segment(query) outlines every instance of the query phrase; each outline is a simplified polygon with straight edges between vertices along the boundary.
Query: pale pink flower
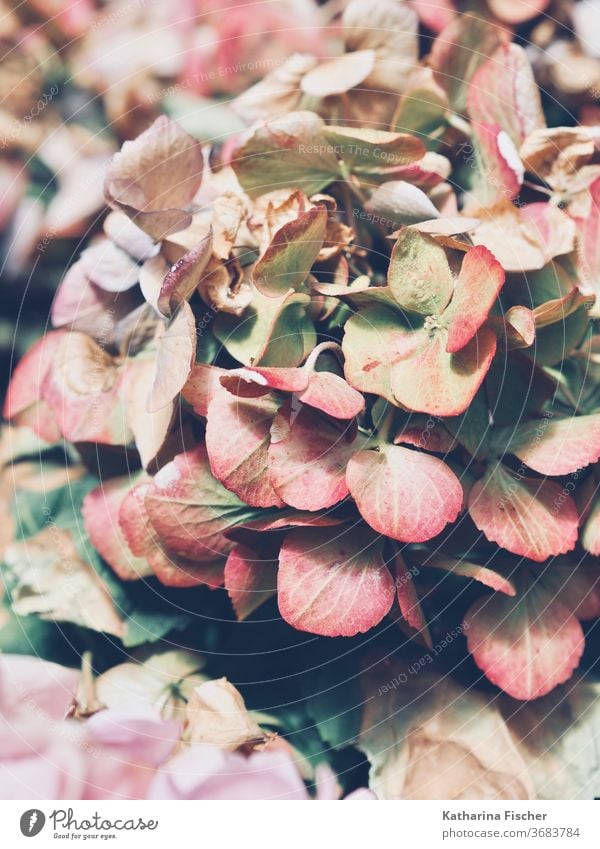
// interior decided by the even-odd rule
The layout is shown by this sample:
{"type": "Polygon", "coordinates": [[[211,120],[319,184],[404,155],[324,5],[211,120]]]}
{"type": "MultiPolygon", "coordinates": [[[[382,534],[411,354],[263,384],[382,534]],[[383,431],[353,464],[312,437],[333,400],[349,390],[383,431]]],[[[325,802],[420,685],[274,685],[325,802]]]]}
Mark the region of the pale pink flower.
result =
{"type": "Polygon", "coordinates": [[[0,655],[0,798],[7,799],[40,798],[78,798],[83,791],[85,772],[85,754],[76,744],[70,728],[64,718],[73,700],[79,676],[78,672],[33,657],[0,655]]]}
{"type": "Polygon", "coordinates": [[[100,711],[88,719],[84,724],[85,738],[94,756],[88,759],[87,782],[84,798],[99,799],[145,798],[148,788],[154,777],[156,769],[161,766],[173,752],[181,737],[181,728],[178,722],[162,720],[158,712],[145,705],[132,705],[128,708],[111,708],[100,711]]]}
{"type": "Polygon", "coordinates": [[[290,756],[282,750],[257,752],[247,756],[206,745],[195,745],[185,750],[174,758],[158,772],[149,792],[148,799],[178,799],[301,800],[309,798],[305,786],[290,756]]]}
{"type": "MultiPolygon", "coordinates": [[[[150,788],[148,799],[185,799],[282,800],[308,800],[310,797],[290,752],[282,747],[253,753],[247,756],[234,752],[224,751],[208,745],[197,745],[189,748],[176,756],[158,772],[150,788]]],[[[316,784],[316,799],[321,800],[334,800],[339,798],[341,791],[334,773],[324,764],[317,767],[315,778],[316,784]]],[[[366,789],[360,789],[349,795],[348,799],[374,799],[375,795],[366,789]]]]}

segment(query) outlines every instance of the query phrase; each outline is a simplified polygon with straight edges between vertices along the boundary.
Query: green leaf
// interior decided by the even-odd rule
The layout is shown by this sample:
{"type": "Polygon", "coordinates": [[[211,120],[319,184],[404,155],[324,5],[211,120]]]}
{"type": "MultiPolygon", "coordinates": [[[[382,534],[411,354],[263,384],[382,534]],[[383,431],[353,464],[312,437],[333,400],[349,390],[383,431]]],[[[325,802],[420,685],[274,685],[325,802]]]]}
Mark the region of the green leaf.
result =
{"type": "Polygon", "coordinates": [[[436,146],[432,139],[447,125],[448,105],[448,100],[442,88],[430,77],[431,71],[426,69],[416,83],[409,86],[403,95],[393,121],[393,129],[400,132],[411,132],[423,139],[429,147],[436,146]]]}
{"type": "Polygon", "coordinates": [[[508,276],[505,291],[512,303],[524,305],[532,309],[539,307],[549,302],[563,298],[571,293],[575,287],[577,280],[576,276],[565,269],[559,262],[551,261],[539,269],[530,271],[525,274],[512,274],[508,276]]]}
{"type": "Polygon", "coordinates": [[[392,132],[367,128],[336,126],[329,125],[324,128],[323,133],[327,143],[332,145],[348,170],[358,176],[377,177],[388,175],[394,171],[421,159],[425,153],[423,143],[415,136],[409,134],[392,132]]]}
{"type": "Polygon", "coordinates": [[[259,517],[262,511],[248,506],[236,495],[228,490],[212,475],[205,446],[200,444],[196,449],[180,454],[160,469],[153,479],[145,496],[145,507],[151,523],[163,543],[176,554],[196,560],[210,561],[216,557],[228,554],[233,545],[224,535],[226,531],[244,522],[259,517]]]}
{"type": "Polygon", "coordinates": [[[478,67],[492,55],[501,42],[501,31],[487,20],[463,12],[455,18],[450,25],[445,28],[435,41],[429,57],[429,65],[433,69],[435,80],[447,94],[451,109],[458,113],[465,113],[470,82],[478,67]]]}
{"type": "Polygon", "coordinates": [[[244,190],[252,195],[259,195],[279,188],[293,186],[301,189],[309,196],[320,191],[340,176],[338,161],[334,148],[324,137],[325,122],[313,112],[299,111],[268,121],[259,127],[237,152],[232,165],[244,190]]]}
{"type": "Polygon", "coordinates": [[[202,97],[197,94],[189,94],[179,91],[174,94],[168,94],[162,101],[162,105],[167,114],[191,136],[204,142],[213,144],[217,139],[221,142],[235,133],[241,132],[244,128],[244,123],[227,102],[202,97]]]}
{"type": "MultiPolygon", "coordinates": [[[[172,631],[188,627],[193,618],[167,598],[163,587],[159,593],[150,585],[120,580],[91,545],[83,524],[82,511],[84,497],[99,484],[97,479],[91,475],[77,476],[77,469],[73,469],[70,479],[67,484],[39,491],[17,487],[15,491],[14,511],[16,518],[16,540],[29,540],[45,528],[49,534],[48,550],[57,546],[55,540],[59,532],[68,531],[80,557],[94,569],[112,597],[115,608],[126,624],[121,641],[129,647],[160,639],[172,631]]],[[[34,625],[35,617],[29,616],[18,620],[30,625],[36,634],[39,629],[34,625]]],[[[45,462],[42,480],[51,480],[51,464],[45,462]]],[[[45,623],[49,626],[39,633],[50,633],[51,624],[45,623]]],[[[62,470],[65,466],[54,466],[62,470]]]]}
{"type": "Polygon", "coordinates": [[[587,309],[580,308],[557,323],[542,327],[537,331],[535,345],[525,351],[526,355],[530,357],[539,365],[551,366],[567,359],[572,352],[582,341],[590,326],[590,319],[587,309]]]}
{"type": "Polygon", "coordinates": [[[348,320],[344,327],[344,335],[342,344],[345,358],[345,378],[357,390],[376,394],[397,405],[391,386],[391,359],[390,342],[398,331],[408,334],[408,329],[401,331],[401,317],[399,313],[385,306],[373,305],[362,309],[348,320]]]}
{"type": "Polygon", "coordinates": [[[125,634],[126,626],[121,613],[106,585],[90,562],[81,556],[75,543],[76,535],[68,531],[49,525],[33,536],[8,546],[5,553],[5,575],[13,611],[20,616],[34,614],[51,621],[66,621],[85,628],[107,633],[121,639],[125,634]]]}
{"type": "Polygon", "coordinates": [[[519,351],[513,351],[494,359],[486,377],[485,386],[494,423],[499,426],[514,424],[539,412],[556,391],[556,383],[529,358],[519,351]]]}
{"type": "MultiPolygon", "coordinates": [[[[15,519],[17,540],[29,538],[50,525],[63,529],[73,531],[81,527],[82,522],[80,511],[84,496],[99,483],[97,479],[89,474],[79,477],[75,471],[67,483],[55,488],[26,489],[18,486],[14,490],[13,511],[15,519]]],[[[43,467],[45,476],[49,476],[50,464],[43,467]]],[[[40,476],[43,469],[40,464],[40,476]]]]}
{"type": "Polygon", "coordinates": [[[334,656],[323,658],[310,673],[299,678],[301,688],[305,698],[306,711],[316,724],[320,735],[328,744],[337,749],[352,745],[359,735],[362,712],[362,700],[358,664],[355,653],[351,654],[344,648],[335,653],[331,650],[326,653],[334,656]]]}
{"type": "MultiPolygon", "coordinates": [[[[1,608],[2,612],[2,618],[0,626],[0,652],[8,654],[31,655],[67,666],[76,666],[80,660],[80,656],[72,642],[65,641],[65,631],[71,630],[71,626],[62,624],[58,626],[54,623],[45,621],[36,616],[30,616],[20,617],[16,616],[8,609],[1,608]]],[[[73,627],[75,633],[77,629],[73,627]]]]}
{"type": "Polygon", "coordinates": [[[300,293],[292,293],[277,299],[263,295],[256,290],[251,304],[240,317],[222,313],[217,316],[213,328],[216,337],[234,358],[245,365],[278,366],[296,366],[302,363],[316,344],[316,335],[313,323],[307,315],[306,308],[310,301],[310,296],[300,293]]]}
{"type": "Polygon", "coordinates": [[[268,248],[253,268],[253,282],[261,294],[273,297],[279,297],[288,293],[290,289],[297,290],[305,281],[322,247],[327,225],[327,210],[323,207],[316,207],[302,214],[297,218],[289,221],[277,230],[268,248]]]}
{"type": "Polygon", "coordinates": [[[461,416],[445,418],[445,425],[450,432],[467,450],[474,457],[485,457],[487,453],[490,427],[489,411],[484,390],[480,389],[474,397],[471,403],[461,416]]]}
{"type": "Polygon", "coordinates": [[[367,128],[353,128],[341,126],[328,126],[317,114],[306,111],[297,111],[266,122],[255,130],[253,134],[237,152],[232,165],[243,188],[251,195],[259,195],[278,188],[293,186],[301,189],[309,196],[318,192],[334,181],[347,178],[352,173],[377,180],[384,179],[396,170],[421,159],[426,151],[423,144],[416,136],[367,128]]]}
{"type": "Polygon", "coordinates": [[[427,316],[440,315],[451,299],[453,288],[453,280],[444,248],[431,237],[412,229],[407,228],[402,230],[392,252],[388,273],[388,284],[392,294],[399,306],[405,310],[427,316]]]}

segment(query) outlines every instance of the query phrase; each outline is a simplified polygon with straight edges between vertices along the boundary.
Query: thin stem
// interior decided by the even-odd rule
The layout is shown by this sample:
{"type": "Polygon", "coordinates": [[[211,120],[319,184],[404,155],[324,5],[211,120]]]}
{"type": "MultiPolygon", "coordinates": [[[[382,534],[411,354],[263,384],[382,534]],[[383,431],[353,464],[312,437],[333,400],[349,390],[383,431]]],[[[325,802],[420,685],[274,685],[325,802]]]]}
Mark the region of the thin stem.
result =
{"type": "Polygon", "coordinates": [[[343,92],[340,96],[340,100],[343,118],[346,123],[351,124],[353,123],[352,110],[352,105],[349,97],[347,92],[343,92]]]}
{"type": "Polygon", "coordinates": [[[540,185],[541,184],[536,184],[528,180],[523,180],[523,185],[535,191],[545,195],[552,198],[553,192],[544,186],[540,185]]]}
{"type": "Polygon", "coordinates": [[[364,446],[365,448],[370,447],[376,448],[381,445],[388,444],[392,441],[393,431],[396,414],[396,408],[387,402],[383,413],[377,422],[374,423],[375,429],[369,436],[364,446]]]}
{"type": "Polygon", "coordinates": [[[315,347],[302,367],[308,371],[313,371],[316,363],[316,361],[321,354],[328,350],[333,351],[340,360],[342,359],[343,355],[341,346],[337,342],[331,341],[325,341],[315,347]]]}
{"type": "Polygon", "coordinates": [[[92,651],[87,651],[82,654],[81,661],[81,676],[80,691],[81,695],[76,712],[77,717],[82,718],[87,717],[105,708],[105,705],[101,703],[97,697],[96,688],[96,683],[92,663],[92,651]]]}
{"type": "Polygon", "coordinates": [[[472,132],[471,127],[468,122],[456,113],[450,112],[447,118],[448,124],[461,132],[461,133],[469,138],[472,136],[472,132]]]}
{"type": "Polygon", "coordinates": [[[353,208],[352,198],[348,182],[345,180],[339,182],[340,190],[342,195],[342,199],[345,206],[344,210],[347,224],[351,224],[354,206],[353,208]]]}
{"type": "Polygon", "coordinates": [[[388,443],[392,441],[394,423],[396,416],[396,408],[388,403],[388,404],[382,419],[381,424],[378,428],[378,439],[380,443],[388,443]]]}
{"type": "MultiPolygon", "coordinates": [[[[363,206],[367,203],[369,199],[359,185],[350,177],[350,179],[346,179],[346,183],[349,187],[351,192],[353,193],[363,206]]],[[[379,221],[371,221],[370,223],[373,228],[377,231],[384,241],[385,244],[389,244],[389,234],[379,221]]]]}

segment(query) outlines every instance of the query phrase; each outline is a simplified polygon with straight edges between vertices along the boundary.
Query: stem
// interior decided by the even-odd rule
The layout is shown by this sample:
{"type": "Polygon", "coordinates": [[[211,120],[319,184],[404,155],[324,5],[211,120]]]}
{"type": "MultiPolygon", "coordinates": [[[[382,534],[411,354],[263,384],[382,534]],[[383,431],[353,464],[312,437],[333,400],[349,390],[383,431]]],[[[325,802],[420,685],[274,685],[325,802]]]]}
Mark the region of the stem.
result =
{"type": "Polygon", "coordinates": [[[339,183],[343,201],[345,206],[344,213],[345,211],[346,222],[351,225],[353,214],[353,207],[352,198],[348,182],[345,180],[339,183]]]}
{"type": "Polygon", "coordinates": [[[396,415],[396,408],[389,404],[384,415],[381,425],[378,429],[378,435],[380,442],[388,443],[392,441],[391,438],[396,415]]]}
{"type": "Polygon", "coordinates": [[[523,185],[535,191],[545,195],[552,198],[553,192],[541,185],[536,184],[528,180],[523,180],[523,185]]]}
{"type": "Polygon", "coordinates": [[[458,130],[463,134],[469,138],[473,137],[470,125],[459,115],[453,112],[450,112],[447,118],[448,124],[458,130]]]}
{"type": "Polygon", "coordinates": [[[367,203],[369,199],[360,187],[357,182],[351,179],[346,181],[350,189],[360,201],[363,206],[367,203]]]}
{"type": "Polygon", "coordinates": [[[81,661],[81,680],[80,689],[81,695],[76,713],[79,718],[87,717],[105,708],[105,705],[98,700],[96,692],[96,686],[92,662],[92,651],[87,651],[82,654],[81,661]]]}
{"type": "MultiPolygon", "coordinates": [[[[360,187],[354,180],[346,179],[346,183],[351,191],[364,207],[369,199],[360,187]]],[[[375,229],[383,240],[385,244],[389,244],[389,235],[387,231],[380,222],[375,222],[371,221],[370,226],[375,229]]]]}
{"type": "Polygon", "coordinates": [[[385,410],[378,423],[375,423],[376,431],[372,433],[368,441],[373,443],[373,447],[390,443],[396,414],[396,408],[387,401],[385,410]]]}
{"type": "Polygon", "coordinates": [[[352,112],[352,105],[349,97],[347,92],[343,92],[340,97],[340,101],[342,110],[343,121],[351,125],[353,121],[352,112]]]}
{"type": "Polygon", "coordinates": [[[341,346],[337,342],[331,341],[325,341],[316,346],[311,353],[302,367],[311,373],[314,369],[316,361],[321,354],[328,350],[333,351],[341,362],[341,360],[343,355],[341,346]]]}

